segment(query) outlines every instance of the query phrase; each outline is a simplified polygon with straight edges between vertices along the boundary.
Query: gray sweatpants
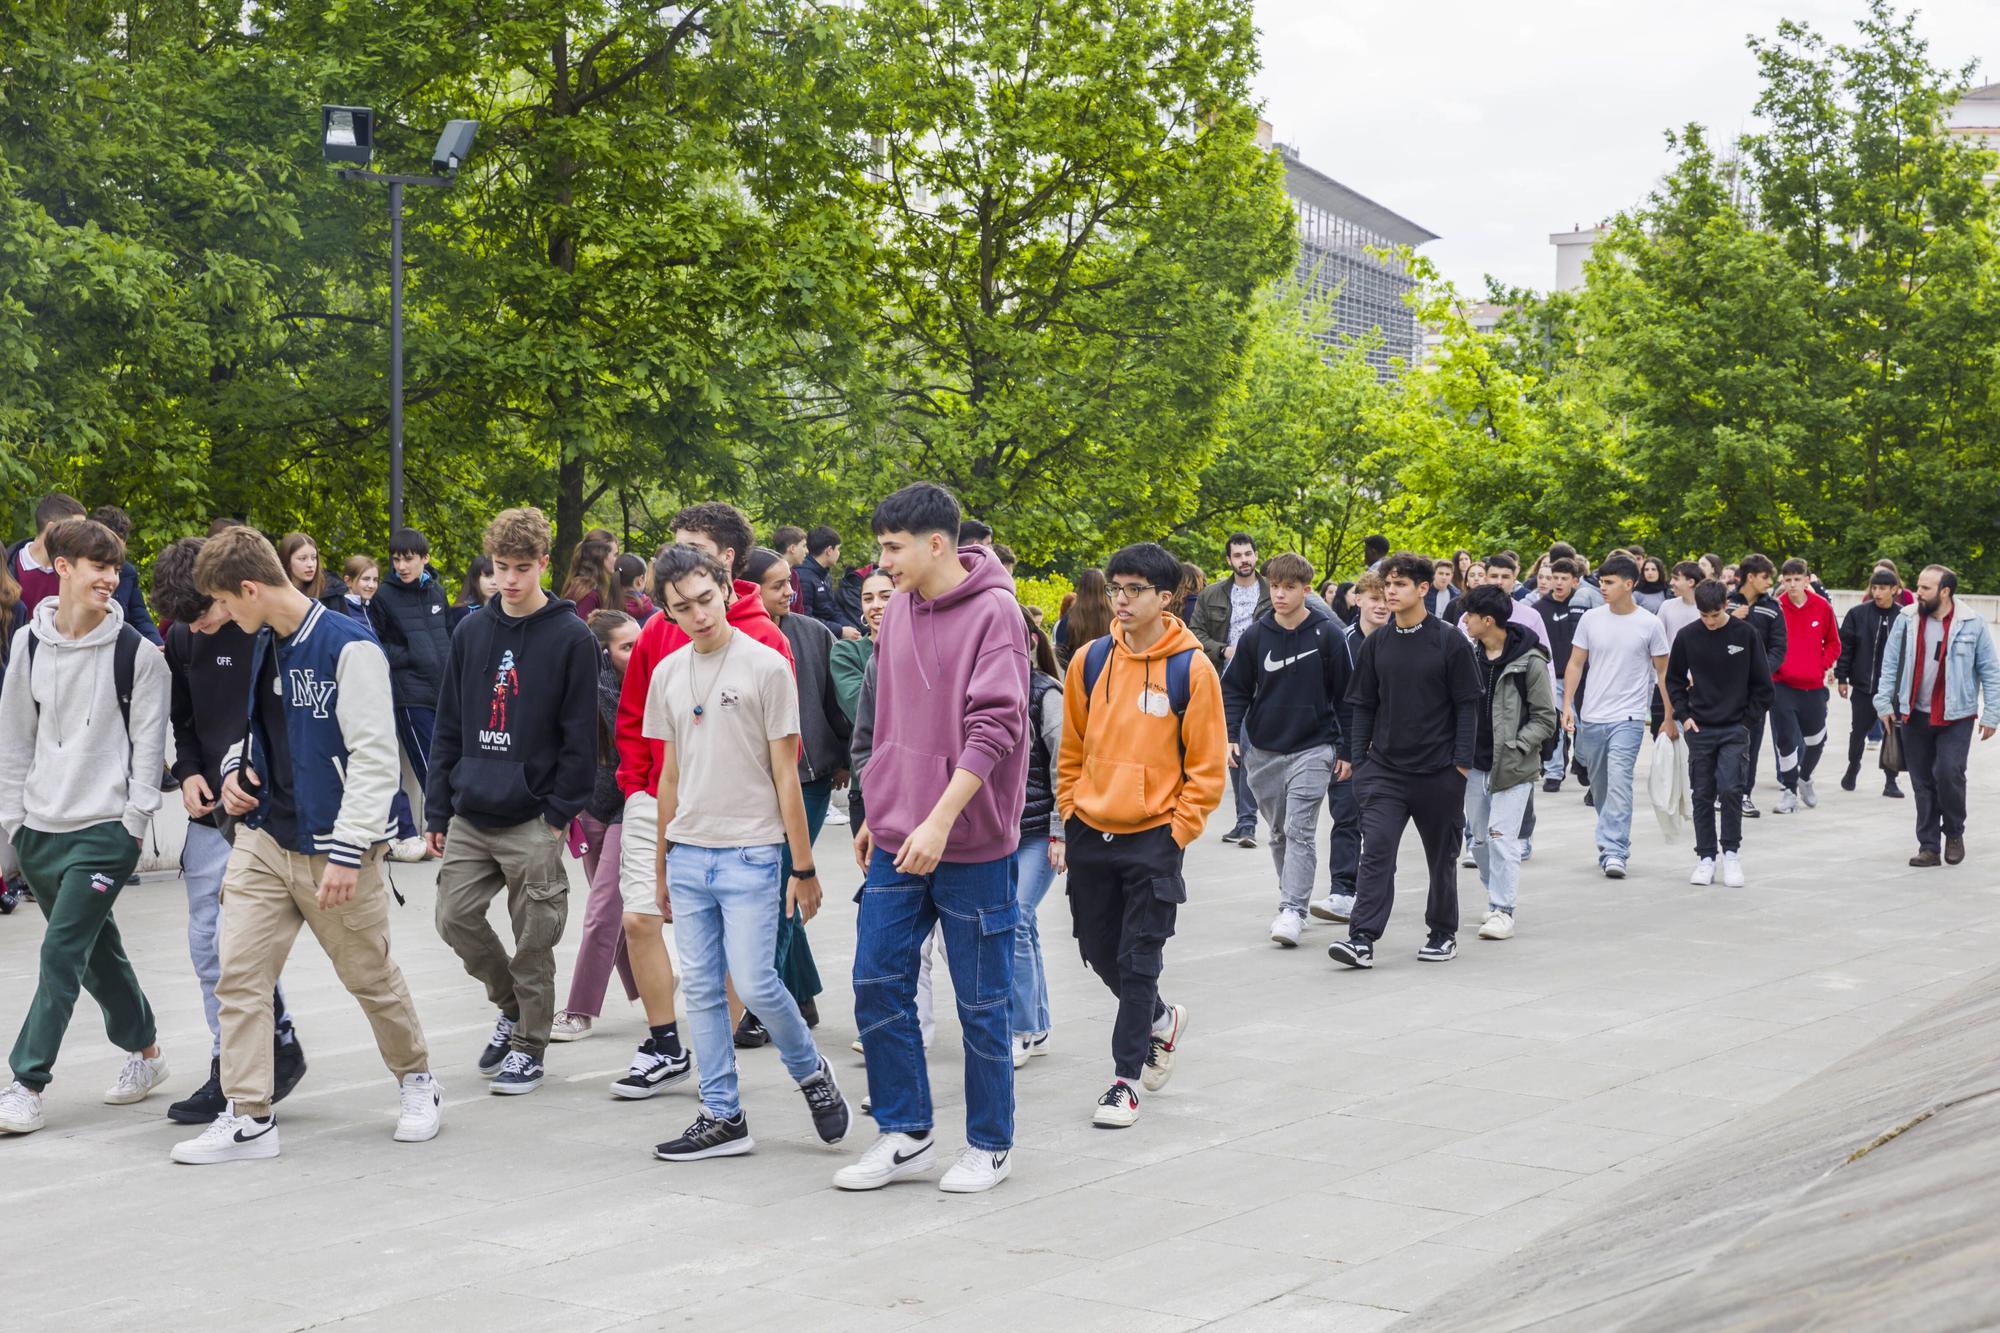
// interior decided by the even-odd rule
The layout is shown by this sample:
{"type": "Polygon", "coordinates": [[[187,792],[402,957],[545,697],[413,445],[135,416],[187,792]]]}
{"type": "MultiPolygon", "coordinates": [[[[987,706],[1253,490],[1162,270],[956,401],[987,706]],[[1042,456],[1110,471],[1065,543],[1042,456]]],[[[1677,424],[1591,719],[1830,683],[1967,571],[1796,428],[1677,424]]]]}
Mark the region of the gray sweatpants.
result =
{"type": "Polygon", "coordinates": [[[1334,748],[1322,745],[1284,754],[1261,751],[1243,741],[1239,760],[1258,807],[1271,828],[1271,848],[1279,878],[1281,909],[1305,912],[1314,885],[1316,870],[1316,831],[1320,808],[1324,806],[1335,760],[1334,748]]]}

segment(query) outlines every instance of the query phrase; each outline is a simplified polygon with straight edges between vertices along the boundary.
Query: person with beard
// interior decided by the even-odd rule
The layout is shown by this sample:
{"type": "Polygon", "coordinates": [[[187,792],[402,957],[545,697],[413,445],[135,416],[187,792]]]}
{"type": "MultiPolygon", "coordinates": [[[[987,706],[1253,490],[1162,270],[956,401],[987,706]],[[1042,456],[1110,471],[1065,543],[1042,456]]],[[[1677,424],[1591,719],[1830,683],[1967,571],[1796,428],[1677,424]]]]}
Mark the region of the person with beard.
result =
{"type": "MultiPolygon", "coordinates": [[[[1878,567],[1871,575],[1867,598],[1847,611],[1840,628],[1841,651],[1833,672],[1840,695],[1851,703],[1851,718],[1847,766],[1839,785],[1845,790],[1854,792],[1870,735],[1880,722],[1873,703],[1887,641],[1901,613],[1898,597],[1901,582],[1894,570],[1878,567]]],[[[1885,774],[1884,797],[1902,798],[1904,794],[1893,771],[1885,774]]]]}
{"type": "MultiPolygon", "coordinates": [[[[1260,572],[1256,543],[1248,533],[1238,532],[1228,537],[1224,548],[1232,577],[1210,585],[1197,597],[1194,615],[1187,625],[1219,674],[1226,670],[1242,634],[1271,611],[1268,583],[1260,572]]],[[[1258,804],[1241,767],[1229,771],[1234,801],[1234,824],[1221,840],[1246,848],[1254,848],[1258,804]]],[[[1382,539],[1370,537],[1369,544],[1382,539]]]]}

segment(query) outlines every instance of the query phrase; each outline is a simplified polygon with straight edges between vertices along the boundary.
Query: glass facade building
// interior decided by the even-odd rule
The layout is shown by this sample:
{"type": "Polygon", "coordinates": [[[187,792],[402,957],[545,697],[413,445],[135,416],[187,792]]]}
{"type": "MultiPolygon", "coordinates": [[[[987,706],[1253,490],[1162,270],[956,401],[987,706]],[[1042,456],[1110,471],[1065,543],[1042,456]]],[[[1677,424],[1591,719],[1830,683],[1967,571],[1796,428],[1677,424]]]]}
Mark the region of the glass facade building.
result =
{"type": "Polygon", "coordinates": [[[1379,373],[1389,374],[1394,360],[1414,366],[1422,355],[1422,333],[1405,297],[1417,284],[1392,252],[1403,246],[1414,248],[1436,238],[1435,234],[1302,163],[1294,147],[1278,144],[1286,169],[1285,187],[1297,213],[1300,248],[1297,271],[1302,286],[1315,298],[1332,297],[1332,324],[1319,335],[1329,346],[1341,346],[1380,330],[1380,342],[1367,354],[1379,373]]]}

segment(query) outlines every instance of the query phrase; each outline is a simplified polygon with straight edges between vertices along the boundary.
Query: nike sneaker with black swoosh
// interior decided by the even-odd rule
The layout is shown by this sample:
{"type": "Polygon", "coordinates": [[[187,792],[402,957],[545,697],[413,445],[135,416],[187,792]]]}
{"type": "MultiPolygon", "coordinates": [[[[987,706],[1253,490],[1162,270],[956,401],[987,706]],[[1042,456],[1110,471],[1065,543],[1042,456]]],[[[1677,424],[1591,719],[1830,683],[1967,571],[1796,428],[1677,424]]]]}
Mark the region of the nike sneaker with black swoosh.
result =
{"type": "Polygon", "coordinates": [[[940,1191],[954,1193],[975,1193],[990,1190],[1011,1174],[1012,1150],[990,1151],[969,1146],[961,1151],[957,1159],[939,1181],[940,1191]]]}
{"type": "Polygon", "coordinates": [[[877,1189],[895,1181],[927,1173],[934,1168],[937,1156],[934,1138],[919,1139],[904,1133],[886,1132],[881,1134],[860,1159],[834,1173],[833,1183],[837,1188],[856,1191],[877,1189]]]}
{"type": "Polygon", "coordinates": [[[274,1115],[260,1119],[236,1114],[232,1101],[197,1137],[175,1145],[171,1151],[172,1161],[183,1164],[212,1164],[232,1161],[274,1158],[279,1155],[280,1144],[274,1115]]]}

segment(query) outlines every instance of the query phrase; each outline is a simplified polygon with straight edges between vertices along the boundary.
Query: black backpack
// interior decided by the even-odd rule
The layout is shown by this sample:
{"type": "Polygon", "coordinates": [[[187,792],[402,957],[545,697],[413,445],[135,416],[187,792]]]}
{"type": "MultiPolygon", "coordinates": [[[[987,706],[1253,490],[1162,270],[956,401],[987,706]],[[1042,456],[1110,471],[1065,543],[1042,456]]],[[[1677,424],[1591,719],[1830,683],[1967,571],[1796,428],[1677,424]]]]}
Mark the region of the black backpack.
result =
{"type": "MultiPolygon", "coordinates": [[[[130,624],[122,624],[114,650],[114,684],[122,717],[129,737],[131,721],[131,700],[133,695],[137,653],[144,639],[130,624]]],[[[39,639],[31,632],[27,639],[28,676],[24,684],[31,680],[39,639]]],[[[39,717],[39,701],[35,700],[35,707],[39,717]]],[[[35,698],[30,689],[30,699],[35,698]]]]}

